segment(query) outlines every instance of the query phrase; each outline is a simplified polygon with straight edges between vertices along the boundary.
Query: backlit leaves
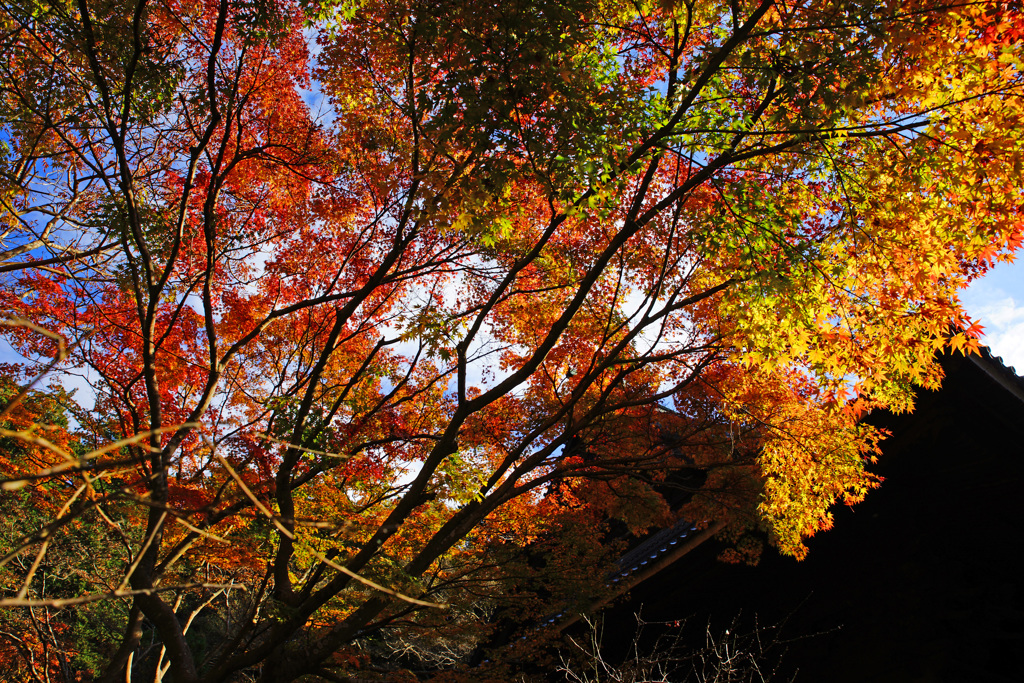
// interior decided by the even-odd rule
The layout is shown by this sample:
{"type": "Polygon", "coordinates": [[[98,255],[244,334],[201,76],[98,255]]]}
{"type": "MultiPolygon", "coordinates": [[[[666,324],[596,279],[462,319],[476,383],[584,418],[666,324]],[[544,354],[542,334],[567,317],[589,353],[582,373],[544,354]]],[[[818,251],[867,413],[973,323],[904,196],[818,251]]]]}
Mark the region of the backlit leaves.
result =
{"type": "MultiPolygon", "coordinates": [[[[998,2],[952,8],[921,2],[700,3],[585,1],[298,3],[257,0],[144,5],[14,3],[3,14],[0,295],[6,310],[64,338],[71,353],[53,372],[84,375],[96,397],[73,409],[81,434],[58,428],[63,444],[119,445],[59,486],[27,435],[3,460],[41,526],[85,483],[96,512],[74,512],[120,544],[79,593],[114,587],[124,648],[101,652],[57,631],[46,646],[81,651],[118,679],[127,663],[186,682],[352,675],[378,663],[388,642],[428,669],[469,657],[492,629],[599,601],[624,537],[686,517],[735,541],[734,559],[755,557],[761,535],[800,558],[806,537],[831,526],[830,506],[858,501],[879,482],[870,472],[880,435],[857,422],[871,408],[910,409],[915,388],[938,386],[937,350],[977,348],[978,326],[963,315],[956,292],[1021,244],[1021,12],[998,2]],[[423,603],[448,605],[449,613],[424,614],[423,603]]],[[[8,342],[44,369],[57,353],[53,336],[5,327],[8,342]]],[[[47,421],[40,411],[9,415],[25,434],[42,434],[47,421]]],[[[12,557],[29,568],[43,541],[30,538],[12,557]]]]}

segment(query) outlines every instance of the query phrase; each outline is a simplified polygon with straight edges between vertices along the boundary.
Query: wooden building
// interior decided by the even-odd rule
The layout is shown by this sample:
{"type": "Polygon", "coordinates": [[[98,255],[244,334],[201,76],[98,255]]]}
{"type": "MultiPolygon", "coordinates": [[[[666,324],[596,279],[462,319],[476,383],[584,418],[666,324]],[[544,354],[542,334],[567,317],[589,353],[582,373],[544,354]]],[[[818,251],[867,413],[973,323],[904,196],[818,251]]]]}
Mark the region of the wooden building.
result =
{"type": "Polygon", "coordinates": [[[876,414],[871,421],[892,431],[876,469],[887,480],[859,506],[837,509],[835,528],[810,540],[810,556],[801,563],[768,551],[757,567],[724,565],[715,559],[719,549],[710,541],[632,589],[630,595],[605,614],[606,635],[623,639],[634,626],[633,613],[642,607],[644,619],[668,622],[685,619],[698,640],[710,621],[712,632],[723,632],[738,614],[741,628],[782,623],[781,636],[790,640],[776,679],[833,683],[1020,682],[1024,680],[1024,381],[987,352],[980,356],[950,355],[941,360],[947,376],[940,392],[921,392],[915,412],[907,415],[876,414]]]}

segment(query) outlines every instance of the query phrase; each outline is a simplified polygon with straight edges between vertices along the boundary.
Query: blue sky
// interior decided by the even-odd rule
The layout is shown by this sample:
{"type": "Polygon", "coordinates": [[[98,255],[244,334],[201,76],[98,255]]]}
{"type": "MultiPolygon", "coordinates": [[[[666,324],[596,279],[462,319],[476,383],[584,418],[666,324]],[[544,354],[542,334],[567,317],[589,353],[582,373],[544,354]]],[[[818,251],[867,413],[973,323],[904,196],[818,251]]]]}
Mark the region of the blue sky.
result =
{"type": "Polygon", "coordinates": [[[1024,374],[1024,257],[1011,264],[1001,263],[962,293],[961,300],[968,314],[982,324],[985,328],[982,342],[988,346],[993,354],[1001,357],[1005,365],[1015,367],[1018,375],[1024,374]]]}

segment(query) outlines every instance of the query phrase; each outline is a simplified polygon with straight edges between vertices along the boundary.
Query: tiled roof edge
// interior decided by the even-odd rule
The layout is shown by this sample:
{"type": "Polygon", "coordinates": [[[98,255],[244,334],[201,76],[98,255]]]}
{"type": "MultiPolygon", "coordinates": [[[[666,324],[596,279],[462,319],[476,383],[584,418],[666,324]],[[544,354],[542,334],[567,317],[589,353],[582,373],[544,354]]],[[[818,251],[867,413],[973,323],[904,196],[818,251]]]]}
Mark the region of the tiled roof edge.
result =
{"type": "Polygon", "coordinates": [[[984,372],[993,380],[1023,403],[1024,403],[1024,379],[1017,375],[1015,369],[1006,365],[1000,357],[993,355],[987,346],[982,346],[979,354],[968,354],[967,359],[984,372]]]}
{"type": "Polygon", "coordinates": [[[646,539],[637,546],[623,555],[617,562],[620,568],[619,572],[612,576],[626,576],[671,550],[679,542],[697,529],[697,525],[681,518],[673,526],[659,530],[646,539]]]}

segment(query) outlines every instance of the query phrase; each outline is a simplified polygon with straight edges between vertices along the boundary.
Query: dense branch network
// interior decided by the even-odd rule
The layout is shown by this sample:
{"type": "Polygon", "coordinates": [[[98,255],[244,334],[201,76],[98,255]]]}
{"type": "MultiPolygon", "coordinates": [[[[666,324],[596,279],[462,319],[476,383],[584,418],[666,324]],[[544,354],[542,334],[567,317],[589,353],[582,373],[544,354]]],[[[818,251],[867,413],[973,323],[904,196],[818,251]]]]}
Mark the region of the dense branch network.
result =
{"type": "MultiPolygon", "coordinates": [[[[532,620],[608,602],[606,575],[628,538],[685,516],[733,543],[732,558],[752,557],[763,540],[802,557],[805,538],[831,525],[830,505],[860,500],[878,482],[868,470],[881,435],[856,422],[870,408],[909,409],[914,386],[937,385],[936,350],[977,346],[956,291],[1021,244],[1021,11],[1000,3],[658,2],[516,0],[507,3],[163,1],[42,3],[14,0],[0,13],[0,291],[7,317],[3,335],[28,363],[0,366],[0,473],[4,486],[3,631],[0,661],[28,679],[122,680],[133,675],[179,682],[334,680],[379,665],[381,643],[405,643],[402,657],[421,677],[474,662],[489,633],[525,628],[529,646],[544,642],[532,620]],[[92,397],[75,397],[56,380],[84,375],[92,397]],[[75,609],[79,626],[56,622],[75,609]]],[[[495,666],[527,656],[509,646],[495,666]]]]}

